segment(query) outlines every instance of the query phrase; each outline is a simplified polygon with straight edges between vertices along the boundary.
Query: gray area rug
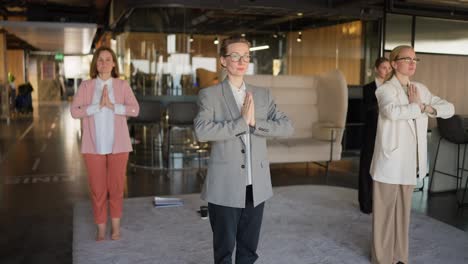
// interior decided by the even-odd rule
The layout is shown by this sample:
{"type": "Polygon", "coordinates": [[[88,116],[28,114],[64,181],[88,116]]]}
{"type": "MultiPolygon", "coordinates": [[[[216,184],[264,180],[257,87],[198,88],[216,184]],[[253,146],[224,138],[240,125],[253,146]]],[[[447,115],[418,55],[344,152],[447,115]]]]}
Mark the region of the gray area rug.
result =
{"type": "MultiPolygon", "coordinates": [[[[279,187],[274,189],[275,195],[266,205],[258,253],[260,257],[256,263],[273,264],[344,263],[348,264],[361,263],[369,263],[371,236],[371,217],[360,213],[356,204],[357,194],[355,190],[336,187],[310,185],[312,186],[299,186],[279,187]]],[[[95,230],[89,201],[76,204],[74,211],[73,260],[75,264],[109,263],[131,263],[192,264],[212,263],[212,236],[209,221],[200,219],[196,211],[204,202],[200,200],[199,194],[181,195],[185,203],[184,207],[163,208],[153,208],[152,197],[126,199],[124,203],[124,217],[122,221],[122,239],[118,241],[107,240],[99,243],[94,241],[95,230]]],[[[468,233],[413,211],[410,232],[410,263],[468,263],[468,233]]]]}

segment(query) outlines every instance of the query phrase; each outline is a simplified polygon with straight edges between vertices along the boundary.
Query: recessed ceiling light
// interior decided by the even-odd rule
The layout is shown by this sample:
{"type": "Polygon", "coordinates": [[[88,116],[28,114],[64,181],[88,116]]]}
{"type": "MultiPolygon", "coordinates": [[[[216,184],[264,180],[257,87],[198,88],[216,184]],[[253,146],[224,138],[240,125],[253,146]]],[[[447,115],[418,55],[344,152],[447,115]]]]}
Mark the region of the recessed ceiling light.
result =
{"type": "Polygon", "coordinates": [[[302,42],[302,33],[300,30],[298,33],[298,36],[296,40],[298,42],[302,42]]]}
{"type": "Polygon", "coordinates": [[[252,51],[256,51],[260,50],[269,49],[269,45],[265,45],[261,46],[252,47],[248,50],[252,51]]]}

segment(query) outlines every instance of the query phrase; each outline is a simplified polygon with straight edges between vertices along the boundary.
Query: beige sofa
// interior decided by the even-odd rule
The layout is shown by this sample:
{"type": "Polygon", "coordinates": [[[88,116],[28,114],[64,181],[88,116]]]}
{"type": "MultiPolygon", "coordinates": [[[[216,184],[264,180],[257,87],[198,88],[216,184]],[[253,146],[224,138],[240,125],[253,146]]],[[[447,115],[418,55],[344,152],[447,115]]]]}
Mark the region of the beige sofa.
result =
{"type": "Polygon", "coordinates": [[[329,162],[341,159],[342,145],[342,139],[345,125],[348,103],[348,89],[344,77],[340,71],[335,70],[322,75],[308,76],[294,76],[282,75],[278,76],[266,75],[257,75],[245,76],[246,83],[263,87],[269,87],[280,110],[286,113],[293,123],[295,130],[294,136],[288,138],[276,138],[268,140],[269,158],[271,163],[319,162],[325,162],[327,170],[329,162]]]}

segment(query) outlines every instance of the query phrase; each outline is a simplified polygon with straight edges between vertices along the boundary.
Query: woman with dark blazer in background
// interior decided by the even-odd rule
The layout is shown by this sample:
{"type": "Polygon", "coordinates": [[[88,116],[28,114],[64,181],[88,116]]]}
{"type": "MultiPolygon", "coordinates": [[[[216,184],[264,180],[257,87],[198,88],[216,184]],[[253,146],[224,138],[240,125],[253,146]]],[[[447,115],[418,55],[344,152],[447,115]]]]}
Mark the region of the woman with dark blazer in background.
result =
{"type": "Polygon", "coordinates": [[[376,75],[374,81],[363,86],[363,101],[365,113],[365,125],[363,134],[363,138],[360,156],[359,183],[359,192],[358,192],[360,208],[361,212],[368,214],[372,213],[372,187],[373,183],[372,178],[369,172],[373,154],[376,134],[378,114],[378,105],[375,93],[376,89],[383,83],[386,76],[390,73],[392,69],[388,59],[384,57],[380,57],[375,62],[375,68],[374,68],[376,75]]]}

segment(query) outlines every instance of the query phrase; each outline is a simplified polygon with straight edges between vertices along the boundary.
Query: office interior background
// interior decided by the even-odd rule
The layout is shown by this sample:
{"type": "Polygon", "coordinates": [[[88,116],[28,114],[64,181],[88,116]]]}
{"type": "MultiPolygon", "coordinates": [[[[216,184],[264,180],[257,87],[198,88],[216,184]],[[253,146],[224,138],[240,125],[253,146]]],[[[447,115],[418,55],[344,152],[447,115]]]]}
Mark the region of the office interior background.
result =
{"type": "MultiPolygon", "coordinates": [[[[140,103],[159,102],[164,109],[146,111],[159,111],[156,119],[129,121],[132,131],[135,153],[131,154],[127,177],[126,198],[166,195],[178,195],[200,192],[209,153],[209,144],[198,142],[191,131],[190,122],[170,123],[172,116],[183,115],[189,110],[182,108],[167,109],[173,103],[195,103],[199,90],[219,82],[223,77],[218,55],[222,39],[233,34],[245,36],[252,44],[248,75],[293,76],[319,76],[338,68],[347,84],[347,110],[339,160],[326,161],[328,171],[312,162],[271,165],[273,186],[304,185],[310,184],[339,186],[356,189],[359,152],[363,139],[364,113],[361,87],[374,79],[374,60],[380,56],[386,56],[397,45],[412,45],[421,60],[414,79],[427,85],[431,92],[453,103],[457,114],[468,119],[468,2],[460,0],[371,0],[367,1],[325,0],[314,1],[240,0],[231,1],[213,0],[200,1],[92,0],[1,0],[0,6],[0,230],[6,235],[0,239],[0,263],[70,263],[73,258],[73,206],[78,202],[88,200],[86,174],[79,150],[80,122],[69,117],[69,105],[81,82],[89,78],[89,68],[93,51],[100,46],[110,46],[116,53],[122,78],[128,81],[140,103]],[[11,86],[15,87],[17,94],[26,83],[31,84],[32,111],[19,111],[11,100],[11,86]]],[[[439,180],[440,188],[430,189],[428,177],[415,195],[418,200],[413,209],[464,231],[468,230],[468,213],[456,205],[456,194],[463,190],[468,174],[455,184],[450,178],[439,180]]],[[[430,119],[428,135],[437,127],[436,120],[430,119]]]]}

